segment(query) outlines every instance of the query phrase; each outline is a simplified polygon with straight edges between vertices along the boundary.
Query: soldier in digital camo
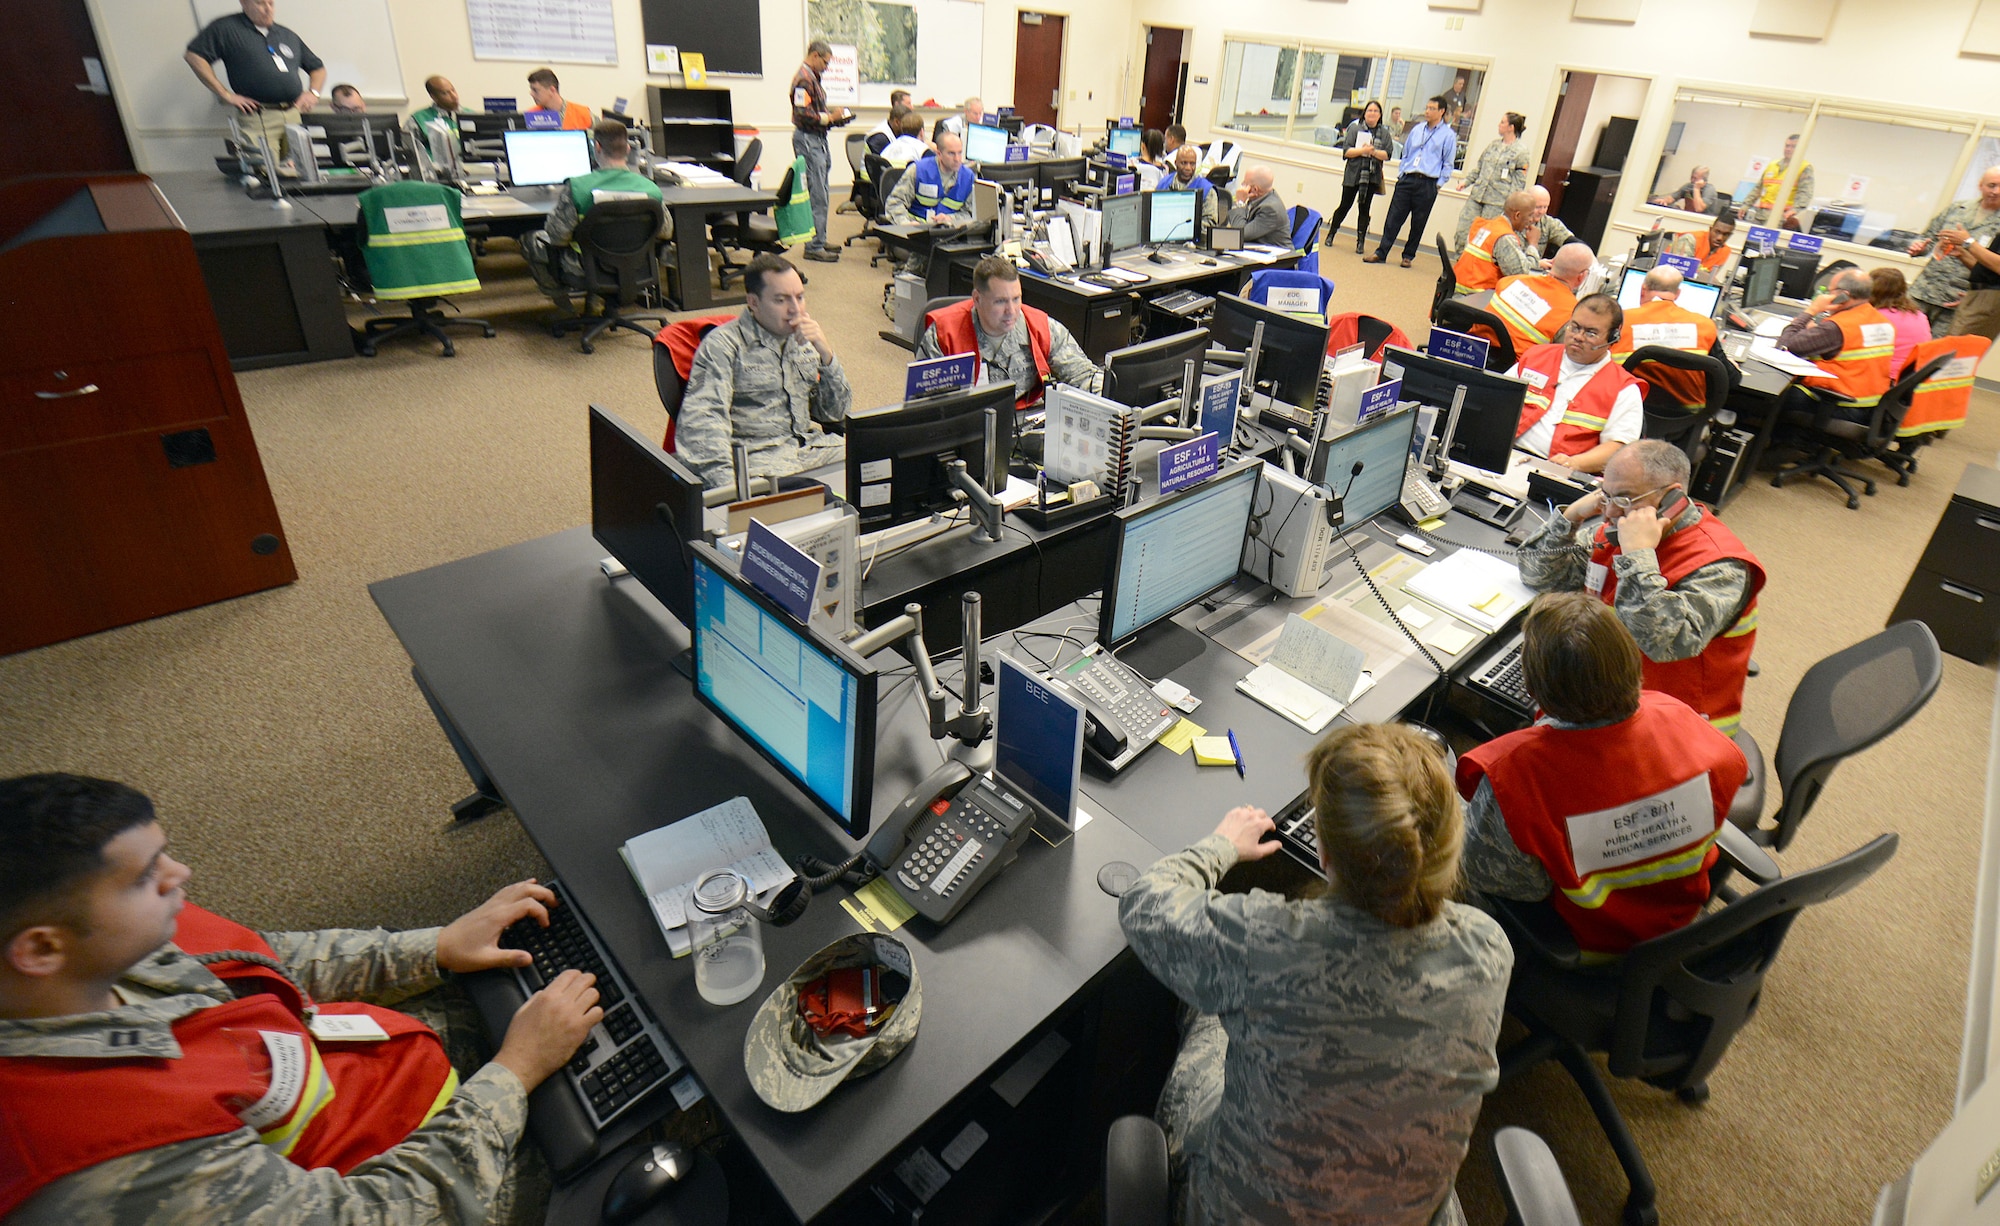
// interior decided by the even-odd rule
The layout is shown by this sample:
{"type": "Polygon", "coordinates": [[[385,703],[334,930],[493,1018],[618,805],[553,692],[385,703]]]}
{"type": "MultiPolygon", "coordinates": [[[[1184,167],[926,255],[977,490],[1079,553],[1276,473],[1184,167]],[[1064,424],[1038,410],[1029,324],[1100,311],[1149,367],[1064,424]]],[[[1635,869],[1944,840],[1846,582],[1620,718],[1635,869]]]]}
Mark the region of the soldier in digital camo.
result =
{"type": "Polygon", "coordinates": [[[0,779],[0,1115],[12,1124],[0,1141],[0,1215],[13,1223],[129,1222],[460,1223],[541,1221],[548,1192],[547,1172],[522,1138],[529,1090],[563,1066],[601,1015],[592,977],[569,971],[524,1004],[490,1062],[480,1049],[477,1019],[445,974],[520,965],[529,955],[497,945],[505,927],[531,915],[545,922],[553,893],[531,882],[516,883],[444,929],[257,933],[184,901],[189,869],[171,857],[150,801],[124,785],[70,774],[0,779]]]}
{"type": "Polygon", "coordinates": [[[1447,899],[1458,881],[1463,828],[1460,805],[1441,756],[1421,735],[1401,725],[1360,725],[1334,730],[1310,753],[1307,764],[1323,868],[1333,888],[1323,898],[1293,901],[1266,892],[1222,893],[1215,886],[1235,863],[1271,855],[1273,822],[1260,808],[1234,808],[1209,837],[1154,864],[1120,900],[1121,924],[1136,955],[1188,1009],[1185,1037],[1156,1114],[1168,1136],[1177,1185],[1177,1216],[1182,1223],[1462,1223],[1453,1185],[1484,1095],[1498,1083],[1496,1044],[1513,954],[1494,919],[1447,899]]]}

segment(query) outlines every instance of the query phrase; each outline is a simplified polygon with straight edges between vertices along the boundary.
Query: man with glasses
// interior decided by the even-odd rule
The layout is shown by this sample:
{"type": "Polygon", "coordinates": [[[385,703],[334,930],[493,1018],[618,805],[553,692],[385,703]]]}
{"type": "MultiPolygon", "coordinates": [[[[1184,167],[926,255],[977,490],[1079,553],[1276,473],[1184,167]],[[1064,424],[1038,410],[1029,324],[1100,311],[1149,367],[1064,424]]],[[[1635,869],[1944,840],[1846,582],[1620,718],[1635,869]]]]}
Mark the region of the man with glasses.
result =
{"type": "Polygon", "coordinates": [[[1743,690],[1758,623],[1757,597],[1766,574],[1747,546],[1712,514],[1688,497],[1689,459],[1678,447],[1661,440],[1641,440],[1623,448],[1606,464],[1601,488],[1565,508],[1519,550],[1517,558],[1524,583],[1538,591],[1585,590],[1611,605],[1642,650],[1644,687],[1680,698],[1727,736],[1739,727],[1743,690]]]}
{"type": "Polygon", "coordinates": [[[1528,383],[1515,446],[1581,472],[1600,473],[1619,448],[1640,438],[1644,428],[1643,400],[1647,385],[1610,359],[1611,350],[1622,336],[1623,312],[1614,298],[1602,293],[1589,295],[1576,305],[1560,343],[1530,347],[1507,373],[1528,383]]]}

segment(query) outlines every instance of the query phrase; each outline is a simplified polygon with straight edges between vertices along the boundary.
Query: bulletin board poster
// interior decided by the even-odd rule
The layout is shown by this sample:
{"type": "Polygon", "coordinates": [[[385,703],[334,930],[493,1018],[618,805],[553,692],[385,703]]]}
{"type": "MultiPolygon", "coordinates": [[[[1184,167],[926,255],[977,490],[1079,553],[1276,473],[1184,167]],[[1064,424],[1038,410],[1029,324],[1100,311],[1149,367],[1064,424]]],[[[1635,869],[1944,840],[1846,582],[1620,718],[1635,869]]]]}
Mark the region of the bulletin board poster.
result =
{"type": "Polygon", "coordinates": [[[859,90],[860,82],[858,49],[853,45],[831,44],[831,58],[820,80],[829,104],[853,107],[859,105],[859,90]]]}

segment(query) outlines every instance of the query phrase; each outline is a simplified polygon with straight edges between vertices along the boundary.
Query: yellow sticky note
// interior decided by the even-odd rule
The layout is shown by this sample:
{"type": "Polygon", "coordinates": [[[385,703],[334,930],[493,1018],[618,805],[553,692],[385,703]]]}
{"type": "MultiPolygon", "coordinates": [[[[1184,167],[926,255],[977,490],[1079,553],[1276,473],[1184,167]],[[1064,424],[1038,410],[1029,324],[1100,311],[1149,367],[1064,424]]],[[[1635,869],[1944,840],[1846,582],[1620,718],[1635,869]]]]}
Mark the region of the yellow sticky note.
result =
{"type": "Polygon", "coordinates": [[[1502,599],[1504,593],[1498,589],[1493,589],[1478,599],[1471,602],[1471,607],[1485,612],[1502,599]]]}
{"type": "Polygon", "coordinates": [[[877,877],[855,892],[855,898],[884,932],[894,932],[917,913],[883,878],[877,877]]]}
{"type": "Polygon", "coordinates": [[[1472,632],[1452,624],[1441,624],[1422,636],[1427,643],[1451,655],[1457,655],[1479,637],[1472,632]]]}
{"type": "Polygon", "coordinates": [[[1185,754],[1195,738],[1203,735],[1207,730],[1186,718],[1182,718],[1159,738],[1159,743],[1177,754],[1185,754]]]}
{"type": "Polygon", "coordinates": [[[1212,737],[1204,736],[1194,739],[1193,744],[1197,764],[1204,766],[1235,766],[1236,760],[1230,740],[1226,737],[1212,737]]]}

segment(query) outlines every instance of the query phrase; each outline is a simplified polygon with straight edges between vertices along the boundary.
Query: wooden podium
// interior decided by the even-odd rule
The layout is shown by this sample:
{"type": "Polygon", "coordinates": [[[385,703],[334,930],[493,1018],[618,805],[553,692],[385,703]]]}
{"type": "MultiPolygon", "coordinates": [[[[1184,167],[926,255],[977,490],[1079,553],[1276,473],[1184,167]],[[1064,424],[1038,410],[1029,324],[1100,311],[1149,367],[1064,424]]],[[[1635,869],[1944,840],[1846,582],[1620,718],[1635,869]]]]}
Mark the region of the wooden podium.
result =
{"type": "Polygon", "coordinates": [[[127,176],[36,176],[0,182],[0,299],[8,325],[0,339],[0,654],[15,652],[292,582],[295,571],[188,232],[148,178],[127,176]]]}

